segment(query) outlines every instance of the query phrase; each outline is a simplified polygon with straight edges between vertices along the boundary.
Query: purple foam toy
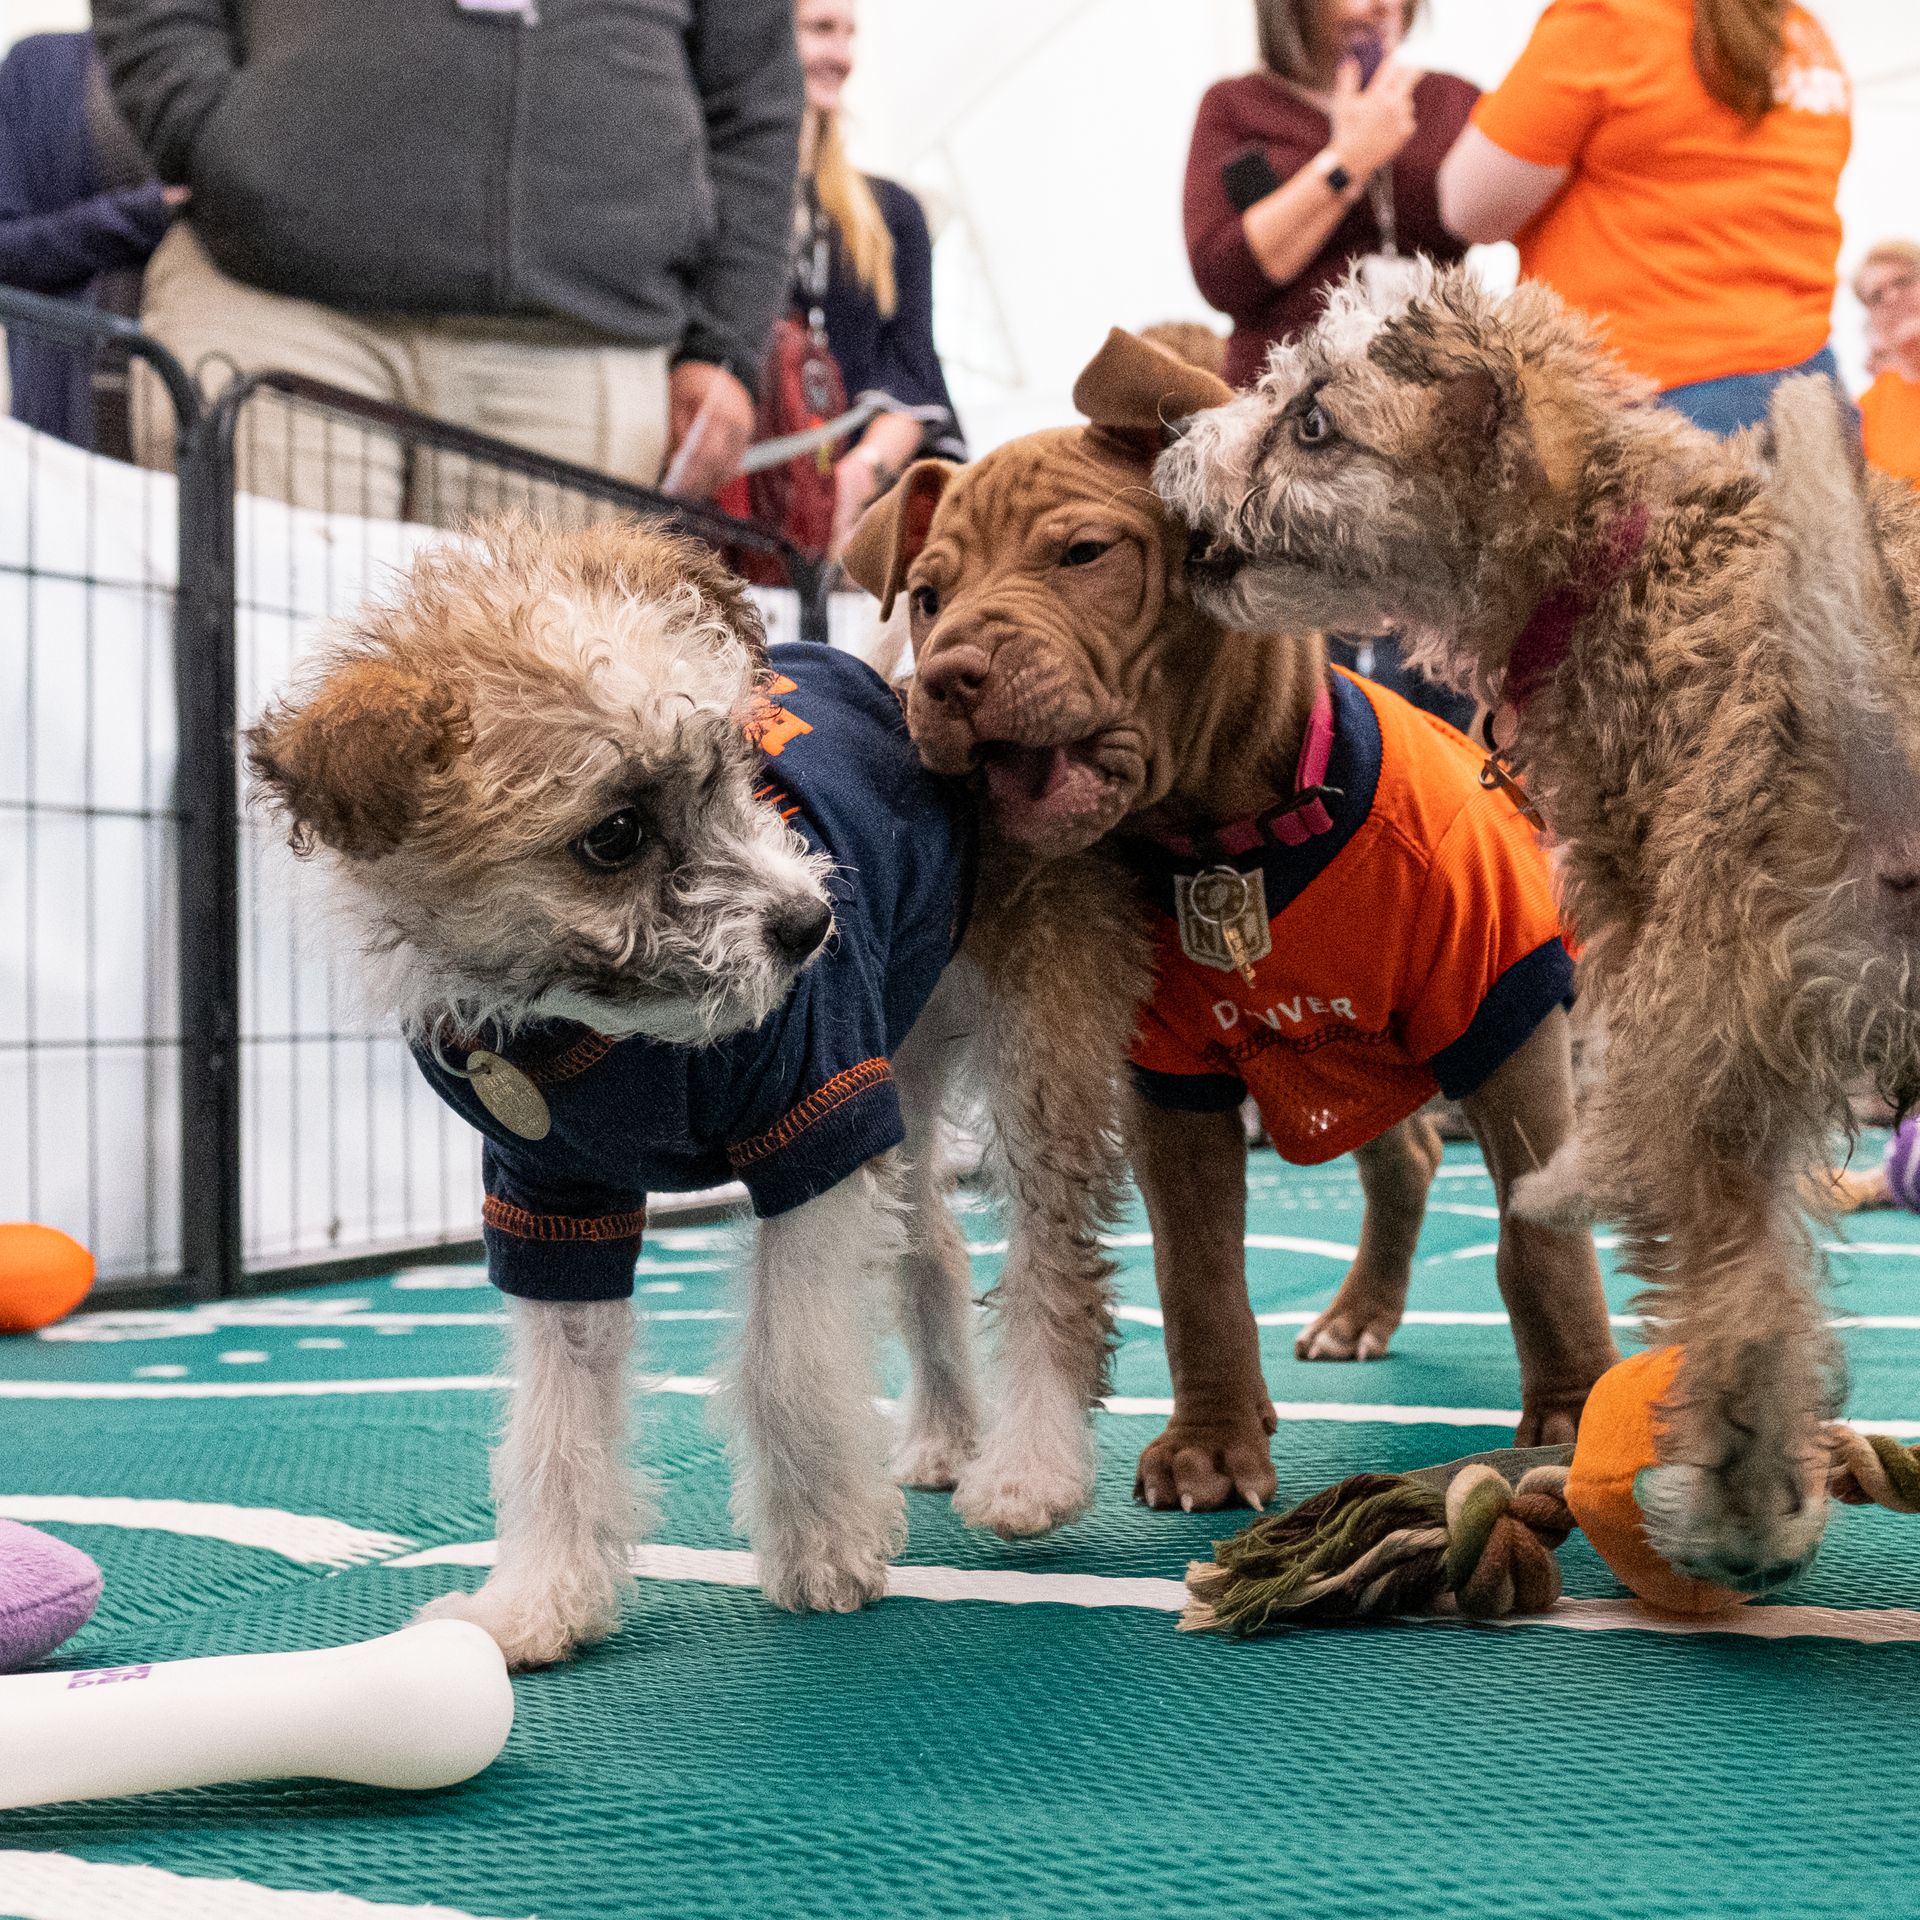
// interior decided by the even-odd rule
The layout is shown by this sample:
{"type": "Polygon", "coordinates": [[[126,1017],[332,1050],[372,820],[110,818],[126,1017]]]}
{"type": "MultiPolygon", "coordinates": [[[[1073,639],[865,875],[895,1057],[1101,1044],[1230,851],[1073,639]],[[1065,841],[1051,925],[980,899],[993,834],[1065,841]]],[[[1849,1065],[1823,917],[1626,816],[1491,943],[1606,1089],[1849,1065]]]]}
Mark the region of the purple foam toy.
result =
{"type": "Polygon", "coordinates": [[[1902,1121],[1888,1142],[1885,1165],[1890,1196],[1896,1205],[1911,1211],[1920,1212],[1920,1116],[1913,1116],[1902,1121]]]}
{"type": "Polygon", "coordinates": [[[93,1614],[103,1586],[101,1570],[88,1556],[63,1541],[19,1523],[0,1519],[0,1673],[10,1672],[41,1659],[79,1630],[93,1614]]]}

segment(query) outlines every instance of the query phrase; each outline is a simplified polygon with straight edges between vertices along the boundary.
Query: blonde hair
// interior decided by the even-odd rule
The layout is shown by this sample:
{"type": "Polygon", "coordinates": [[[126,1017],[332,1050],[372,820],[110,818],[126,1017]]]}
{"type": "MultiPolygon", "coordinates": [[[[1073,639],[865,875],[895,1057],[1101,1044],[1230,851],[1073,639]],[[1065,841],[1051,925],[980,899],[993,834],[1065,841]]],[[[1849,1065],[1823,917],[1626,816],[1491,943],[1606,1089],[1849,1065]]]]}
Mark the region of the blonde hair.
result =
{"type": "Polygon", "coordinates": [[[1692,57],[1708,94],[1755,126],[1775,105],[1776,72],[1784,51],[1788,0],[1695,0],[1692,57]]]}
{"type": "Polygon", "coordinates": [[[893,316],[898,302],[893,239],[871,185],[847,156],[836,111],[814,111],[813,185],[820,205],[839,233],[841,243],[859,281],[871,295],[884,318],[893,316]]]}
{"type": "MultiPolygon", "coordinates": [[[[1318,88],[1332,83],[1338,63],[1339,46],[1329,20],[1330,0],[1254,0],[1260,58],[1264,68],[1300,85],[1318,88]]],[[[1410,28],[1418,13],[1421,0],[1403,0],[1403,31],[1410,28]]]]}
{"type": "Polygon", "coordinates": [[[1852,289],[1857,299],[1861,296],[1862,282],[1870,269],[1877,266],[1895,266],[1920,270],[1920,242],[1901,239],[1881,241],[1872,247],[1861,261],[1853,276],[1852,289]]]}

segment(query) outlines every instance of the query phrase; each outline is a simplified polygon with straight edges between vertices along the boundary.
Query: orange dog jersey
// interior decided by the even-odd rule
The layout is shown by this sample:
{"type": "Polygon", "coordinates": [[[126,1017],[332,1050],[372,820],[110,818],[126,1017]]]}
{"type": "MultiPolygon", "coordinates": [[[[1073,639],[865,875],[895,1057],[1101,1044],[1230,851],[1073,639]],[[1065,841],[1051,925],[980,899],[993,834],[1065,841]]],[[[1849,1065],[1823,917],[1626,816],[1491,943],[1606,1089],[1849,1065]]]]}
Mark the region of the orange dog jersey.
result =
{"type": "Polygon", "coordinates": [[[1506,796],[1479,786],[1480,756],[1461,735],[1390,692],[1336,670],[1302,758],[1302,789],[1319,787],[1319,800],[1222,836],[1210,854],[1134,842],[1128,853],[1153,912],[1158,976],[1132,1048],[1134,1078],[1144,1098],[1159,1106],[1194,1111],[1230,1110],[1251,1092],[1276,1149],[1293,1163],[1319,1163],[1371,1141],[1439,1092],[1469,1095],[1572,993],[1573,967],[1562,941],[1546,860],[1528,824],[1506,796]],[[1252,984],[1238,971],[1236,953],[1252,966],[1252,984]]]}

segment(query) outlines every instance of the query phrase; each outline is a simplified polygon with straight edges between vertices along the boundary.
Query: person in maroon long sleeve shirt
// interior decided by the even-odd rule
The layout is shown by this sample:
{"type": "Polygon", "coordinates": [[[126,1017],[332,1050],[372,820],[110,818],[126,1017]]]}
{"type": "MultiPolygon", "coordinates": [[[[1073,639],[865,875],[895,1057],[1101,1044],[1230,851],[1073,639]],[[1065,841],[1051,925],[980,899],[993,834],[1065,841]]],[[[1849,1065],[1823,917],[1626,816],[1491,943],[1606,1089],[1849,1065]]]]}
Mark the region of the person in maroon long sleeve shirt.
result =
{"type": "MultiPolygon", "coordinates": [[[[1232,320],[1225,377],[1236,386],[1250,385],[1262,371],[1270,348],[1304,330],[1317,318],[1327,290],[1345,278],[1355,262],[1397,253],[1457,262],[1467,249],[1440,221],[1435,181],[1438,168],[1467,122],[1479,90],[1454,75],[1420,73],[1393,57],[1420,0],[1254,0],[1263,67],[1254,73],[1218,83],[1203,96],[1190,149],[1184,192],[1185,235],[1194,277],[1203,297],[1232,320]]],[[[1472,702],[1432,684],[1403,664],[1395,635],[1328,636],[1335,658],[1463,730],[1472,722],[1472,702]]]]}
{"type": "Polygon", "coordinates": [[[1393,250],[1458,261],[1466,247],[1440,221],[1435,186],[1437,167],[1466,123],[1478,90],[1452,74],[1420,74],[1389,57],[1417,10],[1418,0],[1254,0],[1264,66],[1254,73],[1217,83],[1202,99],[1190,150],[1184,190],[1185,236],[1194,276],[1203,297],[1233,321],[1226,377],[1238,386],[1257,378],[1272,344],[1292,338],[1315,319],[1327,289],[1344,278],[1355,260],[1393,250]],[[1389,55],[1363,85],[1363,61],[1368,46],[1389,55]]]}

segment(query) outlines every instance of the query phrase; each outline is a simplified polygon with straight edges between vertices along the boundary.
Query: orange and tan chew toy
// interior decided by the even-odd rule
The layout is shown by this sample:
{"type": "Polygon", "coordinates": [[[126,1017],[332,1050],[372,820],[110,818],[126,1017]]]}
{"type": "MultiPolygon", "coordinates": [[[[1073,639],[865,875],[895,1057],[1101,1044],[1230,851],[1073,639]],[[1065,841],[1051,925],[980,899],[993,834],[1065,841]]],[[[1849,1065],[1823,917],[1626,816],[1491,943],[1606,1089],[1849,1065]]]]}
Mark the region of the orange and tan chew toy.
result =
{"type": "MultiPolygon", "coordinates": [[[[1634,1488],[1639,1473],[1657,1464],[1658,1412],[1682,1361],[1679,1348],[1638,1353],[1601,1376],[1588,1402],[1575,1449],[1535,1449],[1516,1480],[1490,1460],[1413,1476],[1361,1474],[1219,1544],[1213,1561],[1192,1563],[1182,1628],[1248,1637],[1293,1628],[1435,1612],[1490,1618],[1547,1611],[1559,1598],[1562,1580],[1554,1552],[1577,1527],[1640,1601],[1661,1612],[1707,1617],[1734,1609],[1753,1596],[1687,1577],[1665,1562],[1649,1544],[1634,1488]]],[[[1920,1513],[1920,1457],[1886,1435],[1865,1435],[1837,1423],[1823,1430],[1830,1452],[1826,1492],[1844,1502],[1920,1513]]]]}

